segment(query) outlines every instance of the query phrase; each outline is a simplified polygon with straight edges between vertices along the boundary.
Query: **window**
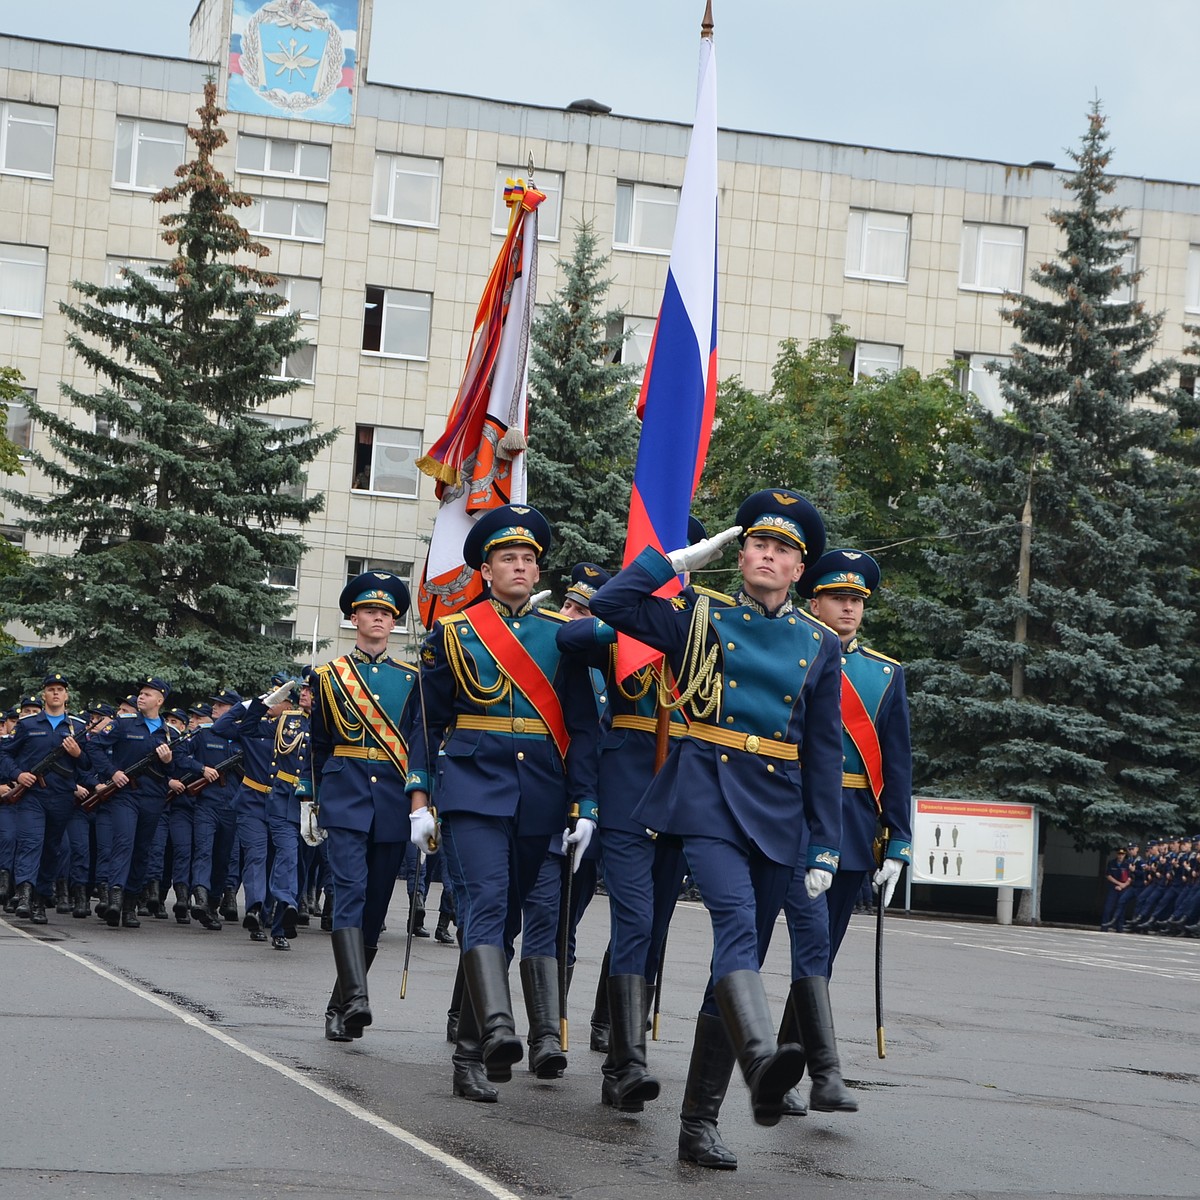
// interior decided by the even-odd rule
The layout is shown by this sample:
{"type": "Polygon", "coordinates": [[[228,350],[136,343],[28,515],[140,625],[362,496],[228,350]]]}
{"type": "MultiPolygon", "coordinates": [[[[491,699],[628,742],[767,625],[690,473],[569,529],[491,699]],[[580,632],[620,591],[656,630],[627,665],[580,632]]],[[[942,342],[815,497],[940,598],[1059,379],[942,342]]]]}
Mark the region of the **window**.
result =
{"type": "Polygon", "coordinates": [[[253,234],[276,237],[281,239],[322,242],[325,234],[326,206],[320,203],[272,197],[256,197],[244,219],[245,228],[253,234]]]}
{"type": "Polygon", "coordinates": [[[298,312],[302,321],[316,321],[320,314],[320,297],[321,289],[320,280],[295,277],[277,276],[277,284],[269,290],[283,297],[287,303],[286,309],[275,310],[277,315],[287,311],[298,312]]]}
{"type": "MultiPolygon", "coordinates": [[[[388,560],[365,557],[346,557],[346,584],[350,583],[360,575],[368,571],[388,572],[398,577],[412,593],[413,562],[388,560]]],[[[407,632],[408,613],[398,619],[394,632],[398,634],[407,632]]],[[[349,620],[343,620],[341,624],[347,628],[350,624],[349,620]]]]}
{"type": "MultiPolygon", "coordinates": [[[[538,229],[539,241],[557,241],[560,234],[561,204],[563,183],[563,175],[557,172],[545,171],[535,171],[532,184],[547,197],[538,208],[538,229]]],[[[509,222],[509,210],[504,201],[504,191],[509,179],[526,179],[529,171],[515,166],[507,167],[502,165],[497,168],[493,215],[493,233],[506,234],[509,222]]]]}
{"type": "Polygon", "coordinates": [[[262,633],[269,638],[281,641],[290,641],[295,640],[296,621],[276,621],[269,625],[262,626],[262,633]]]}
{"type": "Polygon", "coordinates": [[[42,248],[0,243],[0,312],[12,315],[42,317],[47,269],[47,250],[42,248]]]}
{"type": "Polygon", "coordinates": [[[362,344],[363,351],[391,356],[424,359],[428,356],[432,301],[432,295],[427,293],[367,286],[366,292],[362,344]]]}
{"type": "Polygon", "coordinates": [[[851,209],[848,220],[845,271],[846,276],[905,282],[907,275],[910,217],[905,215],[851,209]]]}
{"type": "Polygon", "coordinates": [[[329,182],[331,148],[326,145],[239,134],[237,146],[237,171],[245,173],[286,177],[323,182],[329,182]]]}
{"type": "Polygon", "coordinates": [[[363,491],[410,498],[417,497],[420,475],[416,465],[421,452],[421,432],[416,430],[360,425],[356,427],[356,440],[352,490],[363,491]]]}
{"type": "Polygon", "coordinates": [[[434,159],[381,153],[376,155],[371,214],[374,219],[432,227],[438,224],[440,207],[441,161],[434,159]]]}
{"type": "Polygon", "coordinates": [[[56,109],[19,103],[11,101],[0,101],[0,172],[34,177],[53,178],[56,121],[56,109]]]}
{"type": "Polygon", "coordinates": [[[1022,228],[986,224],[964,224],[962,242],[960,268],[960,288],[994,292],[1019,291],[1022,282],[1025,232],[1022,228]]]}
{"type": "Polygon", "coordinates": [[[268,586],[287,589],[295,589],[298,585],[298,565],[291,566],[269,566],[266,582],[268,586]]]}
{"type": "Polygon", "coordinates": [[[1001,392],[998,371],[1012,362],[1010,356],[970,353],[963,353],[955,356],[968,364],[960,374],[960,387],[965,395],[974,395],[981,404],[992,413],[999,414],[1005,409],[1006,403],[1001,392]],[[987,363],[997,363],[996,370],[989,369],[987,363]]]}
{"type": "Polygon", "coordinates": [[[1190,313],[1200,313],[1200,246],[1194,245],[1189,248],[1186,283],[1185,310],[1190,313]]]}
{"type": "MultiPolygon", "coordinates": [[[[164,279],[150,273],[150,268],[163,267],[165,263],[152,260],[110,258],[106,260],[105,277],[105,287],[128,287],[128,274],[133,273],[144,277],[155,287],[166,292],[175,292],[175,284],[173,279],[164,279]]],[[[118,304],[112,306],[110,310],[114,315],[131,320],[141,320],[141,315],[132,305],[118,304]]]]}
{"type": "Polygon", "coordinates": [[[1136,297],[1136,284],[1131,277],[1137,272],[1138,248],[1138,241],[1133,239],[1119,261],[1119,265],[1124,277],[1120,283],[1106,299],[1107,304],[1123,304],[1132,303],[1136,297]]]}
{"type": "Polygon", "coordinates": [[[611,341],[620,339],[621,345],[611,361],[637,367],[640,373],[644,374],[655,330],[656,318],[626,316],[609,324],[606,334],[611,341]]]}
{"type": "Polygon", "coordinates": [[[274,378],[297,381],[307,383],[313,383],[315,379],[315,368],[316,346],[310,343],[295,350],[282,361],[280,368],[274,378]]]}
{"type": "MultiPolygon", "coordinates": [[[[302,428],[307,431],[312,422],[306,418],[268,414],[257,411],[251,414],[253,418],[275,430],[288,430],[302,428]]],[[[302,499],[305,492],[305,478],[303,474],[297,482],[289,484],[280,484],[277,489],[277,494],[296,499],[302,499]]],[[[270,451],[275,452],[283,448],[283,443],[275,440],[268,440],[265,447],[270,451]]]]}
{"type": "Polygon", "coordinates": [[[619,183],[617,187],[614,232],[614,246],[658,253],[670,253],[679,198],[679,189],[640,183],[619,183]]]}
{"type": "Polygon", "coordinates": [[[9,525],[0,525],[0,537],[7,541],[10,545],[20,548],[24,547],[26,539],[26,531],[18,527],[9,525]]]}
{"type": "MultiPolygon", "coordinates": [[[[32,447],[32,438],[33,428],[31,416],[27,405],[18,401],[13,401],[8,403],[5,436],[20,450],[22,459],[27,457],[27,453],[32,447]]],[[[32,397],[34,393],[26,391],[32,397]]]]}
{"type": "Polygon", "coordinates": [[[138,119],[118,118],[116,134],[113,181],[116,186],[155,192],[173,181],[175,169],[184,162],[186,132],[183,126],[138,119]]]}
{"type": "Polygon", "coordinates": [[[872,377],[884,372],[893,372],[899,370],[901,363],[902,347],[898,345],[858,342],[855,349],[853,376],[855,380],[865,377],[872,377]]]}

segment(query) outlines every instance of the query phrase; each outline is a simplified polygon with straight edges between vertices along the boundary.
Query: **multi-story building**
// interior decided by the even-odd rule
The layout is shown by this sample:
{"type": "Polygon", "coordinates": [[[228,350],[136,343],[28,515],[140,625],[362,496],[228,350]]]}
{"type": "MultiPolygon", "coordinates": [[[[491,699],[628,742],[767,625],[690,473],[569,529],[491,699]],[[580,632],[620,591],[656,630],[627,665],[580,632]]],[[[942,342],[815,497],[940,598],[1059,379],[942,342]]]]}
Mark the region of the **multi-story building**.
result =
{"type": "MultiPolygon", "coordinates": [[[[258,200],[243,218],[273,252],[267,264],[304,320],[311,344],[279,367],[300,386],[264,419],[341,428],[336,442],[311,467],[307,486],[326,495],[325,509],[303,532],[308,548],[298,569],[272,571],[271,581],[296,592],[295,620],[280,631],[334,638],[329,654],[347,649],[350,631],[331,615],[344,580],[371,563],[417,577],[436,509],[431,481],[417,474],[415,460],[440,433],[462,371],[476,304],[506,224],[502,185],[532,158],[542,191],[539,299],[545,303],[562,280],[557,266],[580,222],[590,222],[611,254],[612,300],[623,308],[629,357],[644,358],[663,284],[689,135],[687,126],[614,115],[589,102],[556,109],[375,84],[369,79],[370,0],[363,0],[357,31],[354,101],[348,125],[238,111],[222,119],[230,140],[217,159],[221,170],[258,200]]],[[[924,373],[962,359],[965,385],[994,405],[997,387],[982,364],[1007,353],[1012,333],[998,315],[1003,291],[1023,288],[1031,267],[1053,256],[1059,242],[1046,212],[1065,200],[1061,172],[1046,163],[1015,165],[728,130],[720,132],[719,371],[765,389],[780,340],[824,336],[836,320],[856,338],[855,371],[912,366],[924,373]]],[[[209,74],[230,87],[230,19],[253,0],[202,0],[192,21],[191,59],[178,59],[0,36],[0,361],[17,366],[42,403],[62,405],[60,380],[88,390],[89,374],[68,350],[59,305],[76,279],[115,281],[123,264],[166,260],[153,194],[191,150],[184,136],[209,74]]],[[[1139,299],[1166,314],[1161,352],[1176,355],[1185,343],[1183,323],[1200,315],[1200,186],[1121,177],[1113,200],[1127,207],[1139,299]]],[[[9,435],[20,444],[48,450],[19,404],[9,414],[9,435]]],[[[32,469],[12,485],[37,492],[46,482],[32,469]]]]}

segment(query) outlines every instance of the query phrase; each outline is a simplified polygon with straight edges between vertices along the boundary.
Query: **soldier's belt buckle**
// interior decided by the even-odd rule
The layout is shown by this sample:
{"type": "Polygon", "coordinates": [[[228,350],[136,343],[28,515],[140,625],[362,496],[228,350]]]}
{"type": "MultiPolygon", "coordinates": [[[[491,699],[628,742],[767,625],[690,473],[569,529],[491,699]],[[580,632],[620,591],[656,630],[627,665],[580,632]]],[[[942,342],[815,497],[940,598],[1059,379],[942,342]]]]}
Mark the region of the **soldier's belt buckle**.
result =
{"type": "Polygon", "coordinates": [[[755,754],[759,753],[760,745],[760,739],[758,735],[751,734],[746,736],[744,749],[748,752],[755,754]]]}
{"type": "Polygon", "coordinates": [[[525,718],[521,717],[517,717],[512,720],[512,732],[519,734],[524,733],[526,724],[525,718]]]}
{"type": "Polygon", "coordinates": [[[375,761],[384,757],[382,751],[375,747],[370,747],[368,750],[367,756],[370,761],[375,761]]]}

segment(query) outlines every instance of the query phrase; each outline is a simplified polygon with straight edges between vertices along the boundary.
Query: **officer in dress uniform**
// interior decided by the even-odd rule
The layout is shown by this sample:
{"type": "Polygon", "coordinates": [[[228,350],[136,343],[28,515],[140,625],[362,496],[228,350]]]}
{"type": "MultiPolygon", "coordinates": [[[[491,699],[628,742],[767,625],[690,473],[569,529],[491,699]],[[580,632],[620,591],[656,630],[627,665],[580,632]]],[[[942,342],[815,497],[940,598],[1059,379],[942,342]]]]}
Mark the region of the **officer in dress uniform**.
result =
{"type": "MultiPolygon", "coordinates": [[[[880,821],[888,836],[884,859],[874,882],[883,888],[883,903],[889,903],[904,864],[911,861],[911,750],[908,706],[903,669],[898,662],[862,645],[858,638],[866,600],[879,586],[880,568],[870,555],[852,548],[828,551],[804,576],[796,590],[808,599],[812,614],[836,632],[842,648],[842,730],[843,750],[841,855],[838,872],[829,890],[813,900],[806,894],[804,862],[798,862],[785,906],[792,947],[792,982],[779,1039],[804,1045],[812,1087],[810,1105],[816,1111],[857,1112],[857,1104],[842,1080],[827,982],[862,886],[876,869],[874,845],[880,821]]],[[[794,1090],[785,1101],[785,1115],[803,1115],[807,1109],[794,1090]]]]}
{"type": "Polygon", "coordinates": [[[666,556],[649,547],[592,598],[592,613],[616,628],[666,653],[692,721],[632,814],[645,828],[682,837],[690,871],[711,916],[714,943],[711,980],[699,1016],[681,1116],[678,1158],[714,1168],[734,1169],[737,1160],[720,1139],[716,1121],[736,1055],[748,1085],[755,1122],[773,1126],[780,1118],[784,1096],[803,1073],[803,1053],[797,1045],[778,1046],[760,968],[798,859],[803,827],[810,831],[808,885],[814,896],[829,886],[837,869],[841,819],[840,646],[833,632],[794,606],[789,592],[824,549],[824,525],[814,507],[796,492],[770,488],[746,498],[732,530],[666,556]],[[652,595],[675,575],[707,564],[739,533],[742,587],[734,597],[691,586],[670,600],[652,595]]]}
{"type": "Polygon", "coordinates": [[[147,677],[136,692],[138,714],[117,717],[88,739],[86,746],[91,768],[100,783],[114,782],[118,789],[105,804],[111,824],[112,842],[108,871],[109,896],[100,898],[105,905],[105,921],[110,926],[140,927],[136,912],[136,898],[146,878],[151,846],[170,795],[169,781],[180,781],[186,772],[198,769],[196,762],[185,752],[176,753],[172,745],[180,737],[159,715],[171,687],[161,677],[147,677]],[[125,771],[148,757],[157,760],[132,779],[125,771]]]}
{"type": "Polygon", "coordinates": [[[428,787],[424,774],[408,772],[414,729],[420,742],[417,667],[390,658],[387,640],[410,606],[406,584],[389,572],[367,572],[350,581],[340,596],[340,610],[356,629],[356,646],[349,654],[315,668],[311,720],[312,775],[320,825],[327,830],[328,864],[334,883],[332,942],[337,976],[326,1010],[325,1038],[342,1042],[358,1038],[372,1021],[366,982],[411,829],[405,794],[406,781],[428,787]]]}
{"type": "MultiPolygon", "coordinates": [[[[490,590],[485,600],[437,621],[422,651],[423,699],[432,746],[415,748],[424,765],[447,731],[438,755],[436,788],[449,870],[458,907],[465,995],[457,1030],[453,1092],[473,1101],[494,1102],[498,1094],[491,1083],[508,1081],[524,1050],[515,1031],[508,980],[508,964],[522,904],[535,883],[551,836],[557,833],[584,855],[595,825],[597,718],[587,665],[561,656],[554,639],[562,618],[531,606],[530,598],[540,577],[539,563],[552,544],[546,518],[528,505],[507,505],[478,517],[464,543],[465,564],[480,571],[490,590]],[[578,805],[578,823],[564,836],[570,801],[578,805]]],[[[424,787],[412,787],[413,838],[420,846],[434,830],[424,787]]]]}
{"type": "MultiPolygon", "coordinates": [[[[38,924],[47,924],[45,897],[53,894],[59,848],[78,799],[87,794],[93,779],[83,754],[85,720],[66,711],[69,684],[63,673],[53,672],[43,679],[43,707],[20,719],[0,751],[0,779],[29,789],[16,805],[17,818],[14,879],[18,900],[16,914],[38,924]],[[56,752],[58,758],[36,775],[32,771],[56,752]]],[[[77,890],[86,887],[86,877],[71,879],[77,890]]]]}

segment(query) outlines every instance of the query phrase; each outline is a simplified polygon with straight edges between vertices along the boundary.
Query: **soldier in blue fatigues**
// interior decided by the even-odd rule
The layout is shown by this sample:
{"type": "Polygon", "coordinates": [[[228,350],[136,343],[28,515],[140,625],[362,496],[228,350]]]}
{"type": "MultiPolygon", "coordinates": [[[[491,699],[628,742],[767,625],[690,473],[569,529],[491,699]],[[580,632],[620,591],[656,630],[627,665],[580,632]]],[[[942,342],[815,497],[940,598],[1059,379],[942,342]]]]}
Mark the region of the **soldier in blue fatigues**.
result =
{"type": "Polygon", "coordinates": [[[310,793],[312,773],[310,748],[309,717],[312,705],[312,689],[310,677],[306,674],[300,685],[296,707],[290,707],[276,719],[273,742],[272,785],[267,801],[267,814],[273,853],[268,890],[274,909],[271,943],[274,949],[282,951],[290,950],[290,940],[295,938],[297,929],[299,864],[301,784],[303,779],[305,796],[310,793]]]}
{"type": "Polygon", "coordinates": [[[646,828],[682,837],[691,874],[710,913],[714,938],[712,979],[698,1018],[681,1119],[678,1158],[714,1168],[736,1168],[736,1158],[722,1142],[716,1126],[735,1054],[750,1090],[755,1122],[777,1124],[785,1095],[803,1073],[803,1052],[795,1045],[778,1046],[760,969],[799,854],[803,828],[809,827],[808,886],[814,895],[828,887],[837,869],[841,819],[840,648],[834,633],[793,606],[789,591],[824,548],[824,523],[802,496],[780,488],[754,493],[739,508],[736,528],[668,556],[648,548],[593,597],[594,615],[666,654],[691,717],[687,736],[680,738],[632,815],[646,828]],[[743,539],[737,562],[744,584],[733,598],[692,586],[670,600],[652,595],[676,575],[709,562],[738,533],[743,539]]]}
{"type": "MultiPolygon", "coordinates": [[[[93,777],[83,753],[86,721],[66,712],[69,685],[65,677],[56,671],[43,680],[43,708],[17,721],[13,734],[0,746],[0,779],[29,789],[17,804],[14,880],[18,898],[17,915],[38,924],[47,924],[45,897],[53,894],[59,848],[80,794],[85,795],[93,777]],[[52,763],[41,766],[52,753],[58,755],[52,763]]],[[[72,877],[77,892],[87,881],[72,877]]]]}
{"type": "Polygon", "coordinates": [[[356,628],[356,646],[351,653],[315,668],[311,729],[313,781],[320,825],[327,830],[328,866],[334,882],[332,946],[338,976],[326,1009],[325,1037],[335,1042],[359,1038],[372,1019],[366,982],[411,829],[405,782],[427,787],[424,774],[408,774],[412,737],[420,717],[417,667],[390,658],[387,643],[398,619],[409,609],[409,594],[403,582],[388,572],[367,572],[352,580],[340,595],[340,609],[356,628]]]}
{"type": "MultiPolygon", "coordinates": [[[[803,577],[797,591],[808,599],[812,614],[835,631],[842,647],[842,725],[843,751],[841,856],[837,875],[827,893],[810,900],[805,887],[805,864],[798,861],[785,906],[792,946],[792,982],[779,1039],[804,1045],[812,1086],[809,1105],[816,1111],[857,1111],[857,1104],[842,1081],[828,988],[834,960],[845,935],[861,887],[877,866],[873,849],[880,822],[887,835],[884,860],[875,877],[885,905],[890,902],[903,865],[911,861],[911,751],[908,707],[903,669],[898,662],[862,645],[857,638],[866,600],[880,584],[879,566],[870,555],[852,548],[828,551],[803,577]]],[[[803,1115],[807,1109],[794,1090],[785,1100],[785,1115],[803,1115]]]]}
{"type": "Polygon", "coordinates": [[[159,715],[170,686],[162,679],[148,676],[139,687],[136,699],[138,715],[118,716],[88,739],[86,747],[91,767],[100,783],[113,782],[118,788],[105,803],[113,834],[108,870],[109,896],[101,897],[108,926],[140,927],[136,911],[137,894],[145,881],[151,846],[170,794],[169,780],[180,780],[188,772],[199,768],[186,752],[175,753],[171,744],[180,737],[159,715]],[[125,772],[149,757],[158,760],[132,777],[125,772]]]}
{"type": "MultiPolygon", "coordinates": [[[[579,820],[566,837],[584,854],[595,826],[597,721],[594,697],[586,664],[560,656],[554,636],[561,619],[529,604],[552,536],[544,517],[528,505],[509,505],[490,511],[476,520],[464,543],[465,563],[481,572],[491,594],[462,612],[438,619],[422,651],[423,693],[428,731],[438,743],[436,793],[461,934],[465,997],[458,1024],[453,1087],[455,1094],[474,1101],[495,1102],[498,1093],[489,1083],[508,1081],[524,1050],[515,1031],[508,980],[508,963],[522,903],[536,881],[550,838],[568,823],[568,801],[578,804],[579,820]]],[[[413,838],[420,846],[433,829],[424,786],[412,788],[413,838]]],[[[551,1026],[559,1014],[551,979],[543,979],[538,990],[545,1007],[535,1015],[539,1028],[551,1026]]],[[[561,1050],[548,1045],[541,1064],[543,1074],[566,1066],[561,1050]]],[[[413,757],[425,763],[437,747],[419,744],[413,757]]]]}
{"type": "Polygon", "coordinates": [[[1113,857],[1108,861],[1105,874],[1106,894],[1100,925],[1102,931],[1114,930],[1123,933],[1125,920],[1125,910],[1132,898],[1131,883],[1132,871],[1127,857],[1129,853],[1125,847],[1118,847],[1113,853],[1113,857]]]}

